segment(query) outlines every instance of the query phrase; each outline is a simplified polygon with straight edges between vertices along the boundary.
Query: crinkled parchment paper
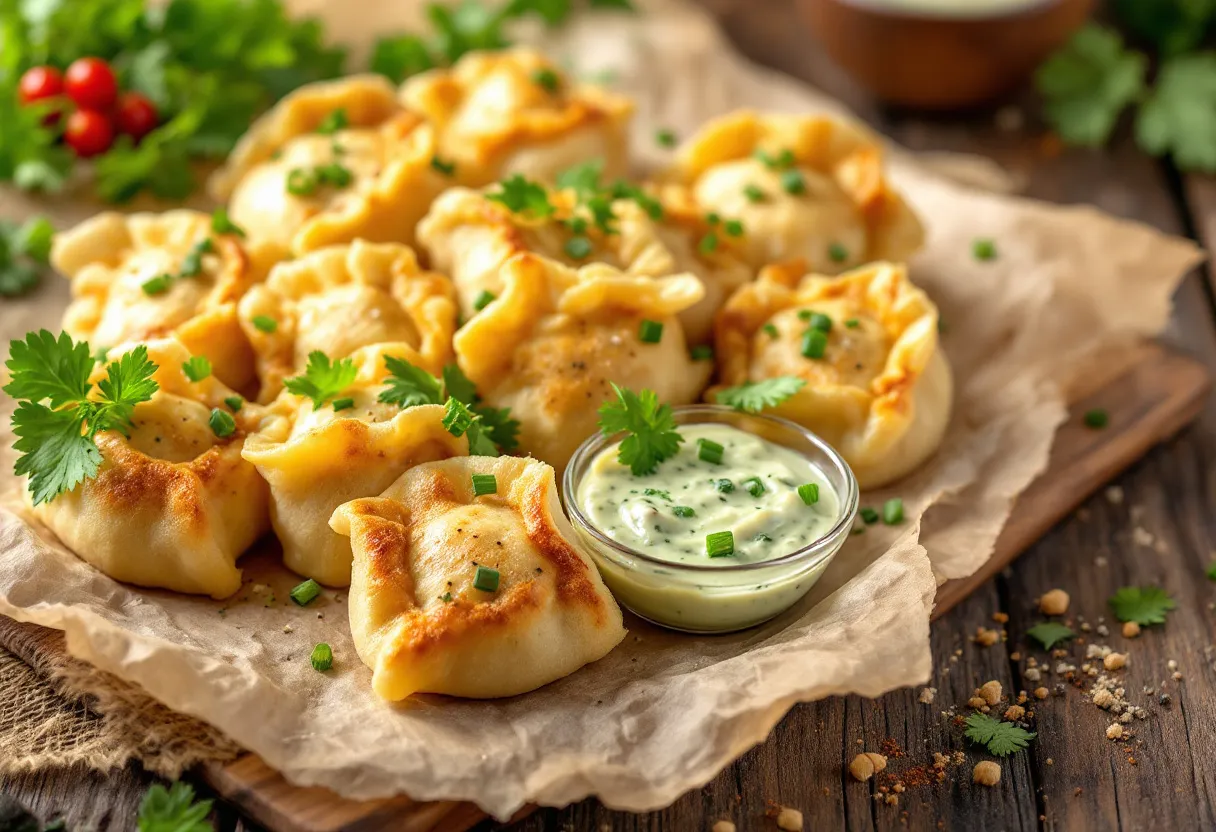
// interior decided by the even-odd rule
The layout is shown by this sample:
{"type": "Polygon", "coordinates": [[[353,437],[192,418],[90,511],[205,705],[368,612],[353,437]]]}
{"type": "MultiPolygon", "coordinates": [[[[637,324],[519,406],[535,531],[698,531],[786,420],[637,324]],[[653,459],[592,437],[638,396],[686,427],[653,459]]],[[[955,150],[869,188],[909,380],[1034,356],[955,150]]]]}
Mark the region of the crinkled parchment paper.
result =
{"type": "MultiPolygon", "coordinates": [[[[932,463],[890,491],[905,500],[909,521],[898,528],[877,526],[850,540],[816,589],[798,607],[762,628],[726,637],[698,638],[663,632],[632,619],[628,639],[605,659],[537,692],[501,702],[465,702],[425,696],[394,706],[376,700],[348,635],[344,596],[333,593],[303,610],[286,599],[296,579],[277,565],[272,551],[247,556],[243,592],[226,603],[129,588],[93,571],[8,512],[0,512],[0,614],[65,630],[70,653],[142,686],[168,706],[211,722],[299,784],[324,784],[349,797],[366,798],[404,791],[418,799],[465,798],[502,817],[529,801],[560,805],[594,793],[610,806],[635,810],[658,808],[704,782],[765,735],[795,702],[851,692],[872,696],[925,681],[930,675],[929,616],[937,580],[970,574],[988,557],[1014,498],[1045,465],[1055,429],[1066,413],[1060,390],[1088,353],[1157,332],[1167,321],[1174,284],[1200,257],[1192,244],[1083,208],[1064,208],[966,190],[895,150],[891,174],[930,228],[927,250],[914,262],[913,277],[938,301],[949,329],[943,339],[958,380],[951,432],[932,463]],[[335,648],[335,671],[320,675],[309,667],[310,647],[323,639],[335,648]],[[981,235],[999,240],[1000,259],[980,264],[971,258],[971,241],[981,235]]],[[[756,68],[734,54],[703,11],[673,0],[646,4],[645,14],[583,17],[550,43],[553,53],[585,72],[613,71],[617,86],[639,99],[635,148],[646,166],[663,163],[651,137],[659,125],[687,135],[706,118],[742,106],[801,112],[839,107],[789,78],[756,68]]],[[[67,293],[61,281],[28,300],[0,304],[0,335],[16,338],[35,325],[56,326],[67,293]]],[[[341,30],[354,38],[394,27],[378,19],[372,0],[329,4],[341,30]]],[[[60,220],[79,219],[83,207],[56,207],[60,220]]]]}

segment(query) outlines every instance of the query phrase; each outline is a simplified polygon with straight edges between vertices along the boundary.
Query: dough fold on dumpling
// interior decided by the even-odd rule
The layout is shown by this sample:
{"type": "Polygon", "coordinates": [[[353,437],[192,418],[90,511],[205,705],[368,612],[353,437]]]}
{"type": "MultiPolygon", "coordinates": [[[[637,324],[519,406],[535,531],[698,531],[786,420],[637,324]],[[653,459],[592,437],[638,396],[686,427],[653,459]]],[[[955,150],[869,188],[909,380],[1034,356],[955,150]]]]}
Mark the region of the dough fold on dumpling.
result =
{"type": "Polygon", "coordinates": [[[448,69],[433,69],[406,80],[399,99],[408,110],[420,114],[435,130],[439,159],[453,165],[457,183],[479,187],[514,173],[551,183],[560,171],[588,160],[603,159],[609,176],[622,176],[627,166],[627,130],[633,110],[633,102],[595,86],[577,83],[536,49],[519,48],[500,51],[469,52],[448,69]]]}
{"type": "Polygon", "coordinates": [[[340,394],[353,400],[351,407],[335,412],[331,403],[316,409],[311,401],[284,392],[258,430],[247,439],[243,454],[270,486],[270,522],[282,546],[284,562],[292,570],[326,585],[340,587],[351,583],[351,552],[350,541],[329,529],[329,517],[338,506],[354,498],[376,496],[408,469],[420,463],[468,454],[468,438],[453,436],[442,424],[444,407],[432,404],[404,408],[378,401],[386,377],[385,356],[410,359],[408,348],[400,344],[382,344],[360,350],[351,356],[359,370],[355,382],[340,394]]]}
{"type": "Polygon", "coordinates": [[[802,257],[812,272],[831,275],[874,260],[905,260],[923,245],[923,230],[913,211],[891,187],[884,174],[881,141],[859,125],[826,115],[798,116],[739,111],[708,122],[678,150],[675,164],[664,178],[690,188],[692,198],[702,210],[742,222],[746,230],[743,240],[744,255],[754,268],[802,257]]]}
{"type": "Polygon", "coordinates": [[[208,357],[218,378],[235,389],[248,393],[256,382],[253,352],[237,321],[236,300],[265,276],[273,256],[262,248],[248,246],[237,235],[213,233],[210,215],[190,210],[176,210],[158,214],[104,212],[56,236],[50,260],[55,269],[70,278],[73,298],[65,313],[63,327],[73,338],[87,340],[94,349],[173,335],[193,354],[208,357]],[[198,274],[181,276],[191,259],[197,258],[198,274]],[[171,278],[157,285],[157,279],[167,275],[171,278]]]}
{"type": "MultiPolygon", "coordinates": [[[[952,373],[938,341],[938,311],[925,293],[910,282],[904,265],[878,263],[835,277],[807,275],[796,263],[765,269],[756,282],[736,292],[718,316],[717,345],[721,385],[731,386],[782,376],[804,378],[807,385],[770,411],[806,426],[840,450],[863,488],[879,487],[907,475],[934,453],[946,432],[952,403],[952,373]],[[807,313],[822,313],[832,321],[822,359],[803,355],[804,335],[812,325],[807,313]]],[[[706,399],[713,402],[719,387],[710,390],[706,399]]]]}
{"type": "Polygon", "coordinates": [[[710,362],[692,360],[677,315],[703,298],[702,284],[691,274],[654,278],[628,275],[605,264],[591,264],[576,270],[540,256],[526,253],[514,256],[502,266],[503,293],[457,331],[454,343],[458,363],[488,405],[509,410],[520,421],[519,450],[545,461],[561,472],[580,443],[597,430],[599,406],[614,397],[610,382],[633,390],[652,389],[660,401],[680,405],[697,400],[711,372],[710,362]],[[657,343],[644,342],[640,335],[644,320],[662,326],[657,343]]]}
{"type": "Polygon", "coordinates": [[[236,146],[225,167],[215,173],[208,186],[213,197],[229,203],[229,215],[252,237],[295,255],[358,238],[386,242],[413,243],[413,229],[433,199],[450,181],[430,164],[435,154],[433,131],[417,116],[404,112],[396,102],[394,87],[381,76],[363,75],[305,85],[288,95],[257,121],[236,146]],[[346,172],[350,182],[317,179],[318,170],[337,165],[346,172]],[[326,122],[344,113],[345,126],[330,130],[326,122]]]}
{"type": "MultiPolygon", "coordinates": [[[[129,438],[116,431],[101,432],[95,437],[103,459],[97,476],[46,503],[33,507],[31,512],[82,559],[112,578],[137,585],[224,598],[239,590],[242,572],[234,565],[241,554],[268,528],[268,488],[253,466],[240,458],[247,431],[259,417],[257,406],[247,404],[233,414],[225,401],[234,393],[212,375],[197,382],[189,381],[181,367],[191,354],[178,342],[167,338],[147,343],[149,357],[158,367],[153,377],[160,387],[150,400],[135,406],[129,438]],[[236,424],[235,433],[221,439],[208,423],[215,407],[231,413],[236,424]]],[[[110,352],[111,361],[137,345],[125,345],[110,352]]],[[[105,369],[99,367],[95,375],[100,379],[105,369]]]]}
{"type": "Polygon", "coordinates": [[[260,401],[269,401],[279,394],[284,379],[304,371],[310,352],[321,351],[334,361],[345,357],[362,347],[389,342],[399,345],[397,355],[436,375],[451,358],[451,341],[456,325],[455,296],[449,279],[421,269],[413,251],[404,245],[357,240],[349,245],[328,247],[276,266],[265,283],[253,288],[239,304],[241,325],[255,352],[262,385],[260,401]]]}
{"type": "Polygon", "coordinates": [[[553,469],[537,460],[508,457],[466,457],[412,467],[378,498],[356,500],[339,507],[330,523],[338,533],[350,536],[355,556],[354,577],[348,597],[352,635],[358,655],[373,672],[373,689],[384,699],[397,701],[420,691],[483,699],[521,694],[568,675],[609,653],[625,636],[621,613],[588,556],[577,547],[575,534],[560,508],[553,469]],[[471,476],[494,476],[496,493],[475,496],[471,476]]]}

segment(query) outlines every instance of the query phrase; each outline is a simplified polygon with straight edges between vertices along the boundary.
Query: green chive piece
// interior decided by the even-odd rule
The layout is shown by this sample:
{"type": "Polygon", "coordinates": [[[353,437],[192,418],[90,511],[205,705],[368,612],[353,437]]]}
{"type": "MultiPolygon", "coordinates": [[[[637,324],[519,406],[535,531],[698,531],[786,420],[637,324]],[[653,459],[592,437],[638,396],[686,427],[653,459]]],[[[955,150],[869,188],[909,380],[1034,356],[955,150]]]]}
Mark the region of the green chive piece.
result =
{"type": "Polygon", "coordinates": [[[982,261],[990,261],[995,259],[997,255],[996,245],[994,240],[987,238],[979,238],[973,241],[972,248],[973,257],[977,260],[982,261]]]}
{"type": "Polygon", "coordinates": [[[672,509],[674,515],[681,518],[689,518],[695,516],[695,511],[693,508],[685,506],[674,506],[672,509]]]}
{"type": "Polygon", "coordinates": [[[566,254],[573,259],[580,260],[587,258],[591,254],[593,246],[589,238],[581,235],[572,237],[565,243],[564,248],[566,254]]]}
{"type": "Polygon", "coordinates": [[[655,137],[656,143],[661,146],[667,148],[671,148],[675,146],[677,142],[675,133],[669,129],[661,129],[656,132],[655,137]]]}
{"type": "Polygon", "coordinates": [[[813,313],[810,309],[802,309],[797,312],[797,316],[800,320],[804,321],[809,321],[813,313]]]}
{"type": "Polygon", "coordinates": [[[532,81],[543,88],[552,93],[557,91],[560,84],[559,76],[552,69],[542,68],[534,71],[531,76],[532,81]]]}
{"type": "Polygon", "coordinates": [[[499,571],[493,568],[478,565],[474,576],[473,587],[484,592],[497,592],[500,582],[500,575],[499,571]]]}
{"type": "Polygon", "coordinates": [[[318,177],[314,171],[303,168],[295,168],[288,172],[286,183],[286,190],[291,194],[297,196],[309,196],[315,192],[319,184],[318,177]]]}
{"type": "Polygon", "coordinates": [[[252,318],[252,323],[257,330],[264,333],[269,334],[276,332],[278,325],[277,320],[267,315],[257,315],[252,318]]]}
{"type": "Polygon", "coordinates": [[[192,382],[199,382],[210,376],[212,372],[212,366],[210,361],[205,356],[197,355],[182,363],[181,368],[184,375],[192,382]]]}
{"type": "Polygon", "coordinates": [[[496,295],[488,290],[482,290],[477,296],[472,305],[477,312],[482,310],[496,299],[496,295]]]}
{"type": "Polygon", "coordinates": [[[145,281],[141,284],[141,288],[146,295],[156,295],[166,292],[169,288],[173,281],[173,277],[167,274],[163,274],[145,281]]]}
{"type": "Polygon", "coordinates": [[[801,353],[804,357],[812,359],[820,359],[824,356],[827,344],[827,334],[818,329],[808,329],[803,336],[801,348],[801,353]]]}
{"type": "Polygon", "coordinates": [[[743,190],[745,196],[749,202],[756,203],[762,202],[765,198],[765,192],[759,186],[752,184],[748,184],[743,190]]]}
{"type": "Polygon", "coordinates": [[[818,330],[826,334],[831,332],[833,321],[828,315],[818,312],[814,312],[807,318],[810,329],[818,330]]]}
{"type": "Polygon", "coordinates": [[[339,188],[343,188],[349,185],[353,180],[353,174],[349,169],[337,162],[315,168],[315,175],[319,183],[332,185],[339,188]]]}
{"type": "Polygon", "coordinates": [[[662,337],[663,329],[663,324],[650,320],[644,319],[640,322],[638,337],[644,343],[659,343],[662,337]]]}
{"type": "Polygon", "coordinates": [[[717,249],[719,241],[716,233],[711,231],[705,234],[698,243],[698,250],[703,254],[708,254],[712,253],[717,249]]]}
{"type": "Polygon", "coordinates": [[[437,156],[433,156],[430,161],[430,167],[445,176],[450,177],[454,175],[456,167],[455,162],[446,162],[442,160],[437,156]]]}
{"type": "Polygon", "coordinates": [[[321,587],[315,580],[310,578],[294,587],[289,593],[292,600],[299,606],[306,606],[318,597],[321,593],[321,587]]]}
{"type": "Polygon", "coordinates": [[[761,329],[772,338],[775,339],[779,336],[779,332],[776,326],[771,322],[765,324],[761,329]]]}
{"type": "Polygon", "coordinates": [[[870,507],[862,507],[859,512],[860,516],[866,525],[871,525],[877,522],[880,518],[879,512],[870,507]]]}
{"type": "Polygon", "coordinates": [[[716,464],[721,464],[724,451],[723,445],[708,439],[702,438],[698,440],[698,456],[700,460],[716,464]]]}
{"type": "Polygon", "coordinates": [[[335,412],[353,408],[355,403],[353,398],[349,397],[345,397],[333,400],[332,407],[335,412]]]}
{"type": "Polygon", "coordinates": [[[193,245],[183,260],[179,273],[179,277],[194,277],[200,274],[202,270],[202,255],[214,251],[214,244],[210,238],[206,238],[193,245]]]}
{"type": "Polygon", "coordinates": [[[496,476],[492,474],[472,474],[472,485],[475,496],[481,496],[495,494],[497,493],[497,485],[496,476]]]}
{"type": "Polygon", "coordinates": [[[217,437],[224,438],[233,434],[236,428],[235,421],[231,414],[218,408],[214,408],[211,412],[209,419],[209,424],[214,433],[217,437]]]}
{"type": "Polygon", "coordinates": [[[715,483],[716,490],[721,493],[731,493],[735,490],[735,486],[731,480],[727,479],[718,479],[715,483]]]}
{"type": "Polygon", "coordinates": [[[227,211],[224,207],[219,207],[211,214],[211,227],[213,232],[217,234],[231,234],[243,238],[246,236],[244,230],[232,221],[227,211]]]}
{"type": "Polygon", "coordinates": [[[244,401],[242,397],[238,396],[232,396],[224,398],[224,403],[234,412],[239,412],[243,406],[244,401]]]}
{"type": "Polygon", "coordinates": [[[766,489],[759,477],[753,477],[744,480],[742,484],[746,487],[749,493],[754,497],[758,497],[765,493],[766,489]]]}
{"type": "Polygon", "coordinates": [[[884,503],[882,510],[882,520],[887,525],[896,525],[903,521],[904,517],[904,509],[902,499],[898,498],[891,498],[884,503]]]}
{"type": "Polygon", "coordinates": [[[851,329],[860,327],[860,322],[858,318],[850,318],[844,322],[846,327],[851,329]]]}
{"type": "Polygon", "coordinates": [[[453,601],[453,597],[450,591],[449,591],[438,597],[445,603],[450,603],[453,601]]]}
{"type": "Polygon", "coordinates": [[[692,348],[690,352],[690,357],[695,361],[710,360],[714,360],[714,352],[712,347],[708,345],[699,345],[692,348]]]}
{"type": "Polygon", "coordinates": [[[331,135],[342,129],[346,128],[349,124],[348,114],[344,108],[338,108],[328,113],[316,128],[317,133],[325,135],[331,135]]]}
{"type": "Polygon", "coordinates": [[[797,492],[799,496],[806,505],[813,505],[819,501],[819,485],[815,483],[809,483],[798,486],[797,492]]]}
{"type": "Polygon", "coordinates": [[[831,261],[835,263],[842,263],[848,260],[848,250],[841,244],[837,242],[833,242],[828,249],[828,254],[831,261]]]}
{"type": "Polygon", "coordinates": [[[730,556],[734,554],[734,541],[733,532],[729,531],[722,531],[709,534],[706,538],[706,547],[707,555],[712,558],[719,557],[730,556]]]}
{"type": "Polygon", "coordinates": [[[324,672],[332,669],[333,659],[333,653],[331,647],[326,643],[322,642],[317,644],[312,651],[310,658],[311,663],[314,669],[319,672],[324,672]]]}
{"type": "Polygon", "coordinates": [[[787,170],[782,173],[780,178],[782,190],[791,195],[800,195],[805,193],[806,187],[805,180],[801,172],[797,170],[787,170]]]}
{"type": "Polygon", "coordinates": [[[724,230],[729,236],[738,237],[742,236],[744,233],[744,228],[742,222],[737,219],[732,219],[726,221],[723,225],[724,230]]]}
{"type": "Polygon", "coordinates": [[[709,212],[706,216],[706,221],[711,225],[718,225],[721,221],[720,215],[715,212],[709,212]]]}
{"type": "Polygon", "coordinates": [[[1109,416],[1107,411],[1103,409],[1093,409],[1086,412],[1083,417],[1083,421],[1086,426],[1092,429],[1101,429],[1106,427],[1109,422],[1109,416]]]}
{"type": "Polygon", "coordinates": [[[851,535],[860,535],[866,533],[866,528],[864,525],[855,527],[851,531],[851,535]]]}

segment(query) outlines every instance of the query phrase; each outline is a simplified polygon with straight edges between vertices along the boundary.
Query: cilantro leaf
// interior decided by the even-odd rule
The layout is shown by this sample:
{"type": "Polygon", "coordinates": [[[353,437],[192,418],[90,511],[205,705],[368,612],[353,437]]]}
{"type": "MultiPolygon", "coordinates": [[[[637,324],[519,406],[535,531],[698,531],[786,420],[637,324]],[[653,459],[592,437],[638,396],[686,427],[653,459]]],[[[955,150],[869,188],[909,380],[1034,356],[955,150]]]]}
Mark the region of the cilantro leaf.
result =
{"type": "Polygon", "coordinates": [[[444,402],[443,385],[441,381],[425,371],[400,358],[386,355],[385,360],[389,373],[385,382],[387,386],[379,395],[378,400],[383,403],[394,404],[402,408],[406,408],[426,404],[440,404],[444,402]]]}
{"type": "MultiPolygon", "coordinates": [[[[52,126],[44,125],[43,120],[56,106],[49,103],[21,104],[17,94],[15,78],[18,72],[14,70],[7,78],[0,71],[0,123],[5,126],[0,132],[0,180],[13,181],[25,190],[59,191],[63,186],[73,161],[70,151],[56,145],[59,133],[52,126]]],[[[0,37],[0,63],[7,57],[3,53],[15,44],[0,37]]]]}
{"type": "Polygon", "coordinates": [[[1155,44],[1165,57],[1175,56],[1194,49],[1209,31],[1216,18],[1216,0],[1156,0],[1148,4],[1140,0],[1115,0],[1114,5],[1120,20],[1131,31],[1155,44]]]}
{"type": "Polygon", "coordinates": [[[169,790],[159,784],[154,784],[145,795],[140,804],[138,818],[138,832],[212,832],[213,826],[206,821],[212,807],[212,800],[201,800],[196,803],[193,787],[180,781],[172,784],[169,790]]]}
{"type": "Polygon", "coordinates": [[[452,397],[469,406],[476,404],[478,398],[475,385],[464,374],[457,364],[448,364],[442,370],[443,385],[447,395],[452,397]]]}
{"type": "Polygon", "coordinates": [[[497,455],[499,450],[513,450],[518,444],[519,421],[511,418],[509,408],[500,409],[481,404],[474,385],[455,364],[444,366],[441,380],[400,358],[385,356],[390,374],[384,383],[388,386],[380,394],[379,401],[405,408],[425,404],[447,404],[445,415],[445,427],[459,430],[458,436],[468,431],[470,444],[476,455],[497,455]],[[490,445],[496,446],[492,451],[490,445]]]}
{"type": "Polygon", "coordinates": [[[600,180],[603,172],[605,161],[601,158],[596,158],[564,170],[558,174],[555,181],[557,188],[574,190],[580,197],[584,197],[596,194],[600,189],[600,180]]]}
{"type": "Polygon", "coordinates": [[[636,477],[653,473],[661,462],[675,455],[685,438],[679,434],[670,405],[658,403],[657,395],[652,390],[643,390],[638,394],[610,383],[617,399],[603,404],[599,409],[601,432],[609,437],[619,432],[629,433],[619,446],[618,460],[629,467],[636,477]]]}
{"type": "Polygon", "coordinates": [[[435,63],[422,38],[407,34],[396,36],[379,38],[375,43],[369,65],[372,72],[383,75],[398,84],[410,77],[432,68],[435,63]]]}
{"type": "Polygon", "coordinates": [[[13,340],[10,344],[10,357],[6,364],[12,379],[3,389],[10,397],[36,402],[47,399],[51,408],[58,408],[68,403],[85,399],[91,387],[88,379],[95,364],[88,343],[75,343],[67,333],[61,332],[58,338],[45,329],[38,332],[28,333],[24,341],[13,340]]]}
{"type": "Polygon", "coordinates": [[[41,281],[42,267],[47,265],[55,229],[45,217],[35,217],[20,225],[0,220],[0,296],[18,296],[34,288],[41,281]]]}
{"type": "Polygon", "coordinates": [[[436,31],[434,47],[449,62],[454,62],[468,52],[476,50],[498,50],[510,45],[503,34],[504,16],[501,11],[492,10],[479,0],[465,0],[458,5],[449,7],[434,3],[429,4],[426,10],[429,21],[436,31]]]}
{"type": "Polygon", "coordinates": [[[527,179],[522,174],[517,174],[498,183],[499,190],[488,192],[485,198],[499,203],[514,213],[525,214],[538,218],[548,217],[556,210],[550,202],[544,187],[527,179]]]}
{"type": "Polygon", "coordinates": [[[447,398],[443,421],[443,426],[454,436],[467,435],[470,455],[485,456],[498,456],[498,450],[494,443],[486,434],[480,415],[472,411],[463,403],[454,398],[447,398]]]}
{"type": "Polygon", "coordinates": [[[744,412],[757,413],[766,408],[777,406],[795,394],[805,386],[805,380],[794,376],[781,376],[756,382],[751,382],[717,391],[716,402],[744,412]]]}
{"type": "Polygon", "coordinates": [[[1043,621],[1028,629],[1025,635],[1038,641],[1045,649],[1050,650],[1055,644],[1075,637],[1075,632],[1070,628],[1057,622],[1043,621]]]}
{"type": "Polygon", "coordinates": [[[1216,173],[1216,144],[1210,138],[1216,135],[1216,52],[1208,51],[1169,59],[1160,69],[1155,90],[1141,107],[1136,123],[1136,140],[1146,152],[1155,155],[1170,153],[1180,169],[1216,173]]]}
{"type": "Polygon", "coordinates": [[[290,393],[311,399],[314,405],[314,410],[318,410],[345,390],[355,379],[358,371],[351,358],[345,358],[333,363],[326,354],[318,350],[311,352],[303,375],[284,380],[284,386],[290,393]]]}
{"type": "Polygon", "coordinates": [[[970,715],[965,720],[967,727],[965,737],[975,743],[986,746],[988,751],[994,755],[1004,757],[1018,750],[1027,748],[1030,741],[1038,735],[1034,732],[1030,732],[1013,723],[1000,720],[986,714],[977,712],[970,715]]]}
{"type": "Polygon", "coordinates": [[[1143,626],[1165,623],[1167,613],[1177,607],[1176,602],[1161,587],[1150,586],[1146,587],[1125,587],[1120,589],[1110,598],[1108,602],[1120,622],[1134,621],[1143,626]]]}
{"type": "Polygon", "coordinates": [[[1216,562],[1213,562],[1208,568],[1206,574],[1207,578],[1212,581],[1216,581],[1216,562]]]}
{"type": "Polygon", "coordinates": [[[1048,121],[1066,143],[1099,147],[1107,141],[1122,111],[1140,96],[1144,90],[1147,61],[1143,54],[1125,48],[1121,36],[1112,29],[1092,24],[1078,31],[1064,47],[1049,58],[1037,71],[1035,77],[1036,86],[1044,99],[1044,112],[1048,121]]]}
{"type": "Polygon", "coordinates": [[[484,405],[476,405],[473,410],[480,416],[483,433],[502,451],[511,451],[518,447],[518,441],[517,437],[520,429],[520,421],[510,417],[510,408],[495,408],[484,405]]]}

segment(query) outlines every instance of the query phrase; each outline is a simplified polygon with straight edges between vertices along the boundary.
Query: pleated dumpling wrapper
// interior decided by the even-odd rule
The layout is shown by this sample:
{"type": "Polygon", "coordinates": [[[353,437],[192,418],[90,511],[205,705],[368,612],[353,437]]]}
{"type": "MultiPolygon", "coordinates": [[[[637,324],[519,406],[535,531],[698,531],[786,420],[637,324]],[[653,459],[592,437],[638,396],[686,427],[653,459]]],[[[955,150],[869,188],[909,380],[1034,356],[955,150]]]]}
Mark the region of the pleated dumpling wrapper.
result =
{"type": "Polygon", "coordinates": [[[402,87],[400,100],[409,111],[419,114],[434,128],[440,163],[451,167],[457,184],[479,187],[514,173],[551,183],[560,171],[593,159],[603,159],[611,176],[624,175],[627,165],[627,131],[633,111],[633,102],[595,86],[576,82],[541,53],[527,48],[467,53],[450,68],[430,70],[408,79],[402,87]]]}
{"type": "Polygon", "coordinates": [[[630,275],[661,277],[690,272],[700,280],[705,291],[702,299],[678,314],[690,344],[707,343],[712,337],[712,317],[731,292],[752,278],[752,270],[732,252],[738,239],[724,228],[716,228],[696,213],[670,211],[640,188],[620,181],[609,186],[601,186],[602,165],[593,161],[565,173],[558,181],[578,182],[580,186],[553,190],[519,177],[482,192],[454,187],[439,197],[418,227],[418,241],[426,248],[433,266],[453,278],[464,314],[467,318],[503,291],[502,265],[515,254],[530,251],[574,268],[590,262],[606,263],[630,275]],[[514,201],[524,192],[546,201],[521,205],[514,201]]]}
{"type": "MultiPolygon", "coordinates": [[[[717,345],[721,385],[729,387],[788,375],[804,381],[806,385],[769,411],[808,427],[839,450],[850,465],[862,488],[880,487],[907,475],[934,453],[946,432],[952,403],[952,373],[938,341],[938,311],[926,294],[909,281],[905,266],[880,262],[836,277],[805,274],[797,263],[765,269],[756,282],[736,292],[718,316],[717,345]]],[[[706,400],[715,401],[722,387],[711,390],[706,400]]]]}
{"type": "Polygon", "coordinates": [[[241,325],[256,354],[263,403],[274,399],[282,388],[283,379],[304,372],[310,355],[319,350],[332,360],[342,359],[362,347],[382,343],[403,344],[407,351],[403,358],[435,375],[451,359],[451,340],[456,327],[456,304],[451,282],[441,275],[420,269],[413,250],[400,244],[357,242],[328,247],[276,266],[265,283],[253,288],[239,305],[241,325]]]}
{"type": "MultiPolygon", "coordinates": [[[[192,382],[183,365],[192,358],[186,347],[169,338],[147,343],[148,358],[158,366],[152,377],[159,387],[149,400],[135,406],[129,438],[118,431],[100,431],[95,438],[102,460],[97,474],[72,490],[31,508],[35,517],[53,531],[79,557],[113,579],[141,586],[225,598],[240,589],[241,571],[234,565],[242,553],[268,528],[268,488],[253,466],[240,457],[249,427],[259,419],[256,406],[245,404],[212,374],[192,382]],[[214,417],[216,411],[231,418],[214,417]]],[[[111,362],[137,347],[126,344],[109,352],[111,362]]],[[[104,379],[105,369],[98,366],[93,381],[104,379]]]]}
{"type": "Polygon", "coordinates": [[[812,272],[831,275],[874,260],[904,261],[922,246],[924,234],[921,224],[907,203],[890,187],[884,172],[880,140],[859,125],[826,115],[796,116],[739,111],[708,122],[678,150],[675,165],[664,177],[687,186],[700,209],[743,224],[746,232],[742,242],[746,258],[755,268],[802,257],[812,272]]]}
{"type": "Polygon", "coordinates": [[[625,636],[621,612],[588,556],[578,548],[575,533],[561,510],[552,467],[530,458],[476,456],[431,463],[410,469],[378,498],[354,500],[337,509],[331,522],[337,532],[350,536],[355,557],[354,576],[348,598],[352,636],[360,658],[373,671],[373,689],[383,699],[395,701],[423,691],[478,699],[522,694],[570,674],[611,651],[625,636]]]}
{"type": "Polygon", "coordinates": [[[604,264],[590,264],[576,270],[552,260],[528,253],[513,256],[502,268],[504,291],[457,331],[454,343],[459,365],[487,405],[508,409],[520,423],[519,448],[562,471],[580,443],[598,429],[598,407],[615,397],[611,383],[636,390],[651,389],[661,401],[675,405],[697,401],[712,370],[712,362],[692,359],[677,315],[703,298],[702,284],[690,274],[656,278],[629,275],[604,264]]]}
{"type": "Polygon", "coordinates": [[[257,431],[245,443],[244,455],[270,486],[270,520],[282,547],[285,564],[295,572],[329,586],[341,587],[351,583],[351,542],[329,529],[329,517],[339,505],[355,498],[378,495],[410,467],[425,462],[469,454],[468,437],[453,435],[443,424],[444,408],[434,403],[404,408],[380,400],[388,373],[386,360],[390,357],[412,362],[416,357],[406,344],[381,344],[359,350],[345,362],[354,378],[331,399],[320,404],[284,390],[257,431]]]}
{"type": "Polygon", "coordinates": [[[413,230],[434,197],[450,182],[448,177],[430,164],[436,153],[431,129],[417,116],[400,110],[392,85],[381,76],[363,75],[304,85],[288,95],[255,122],[208,184],[212,197],[228,203],[230,215],[252,238],[277,247],[282,253],[295,255],[358,238],[384,242],[413,243],[413,230]]]}
{"type": "Polygon", "coordinates": [[[257,385],[253,352],[238,323],[236,303],[249,288],[265,277],[272,255],[262,248],[248,246],[245,240],[206,214],[188,210],[176,210],[158,214],[104,212],[56,236],[50,259],[55,269],[70,279],[73,298],[64,316],[64,330],[75,339],[88,340],[95,349],[173,335],[193,354],[207,356],[217,377],[229,386],[246,393],[257,385]]]}

